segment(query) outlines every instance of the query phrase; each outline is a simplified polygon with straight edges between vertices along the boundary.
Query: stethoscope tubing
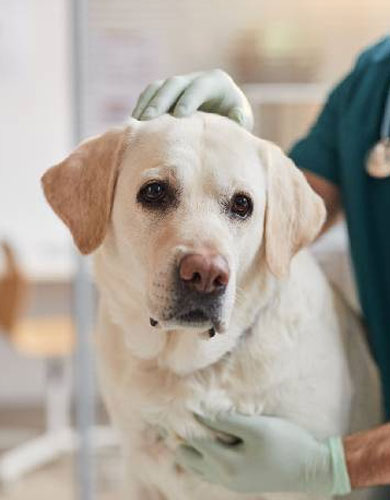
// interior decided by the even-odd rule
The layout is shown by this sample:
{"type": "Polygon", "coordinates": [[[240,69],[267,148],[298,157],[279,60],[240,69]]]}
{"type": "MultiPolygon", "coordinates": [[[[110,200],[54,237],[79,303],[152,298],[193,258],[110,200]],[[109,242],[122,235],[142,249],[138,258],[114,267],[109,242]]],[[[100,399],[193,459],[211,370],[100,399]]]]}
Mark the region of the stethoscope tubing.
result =
{"type": "Polygon", "coordinates": [[[382,140],[389,140],[390,142],[390,89],[389,89],[386,100],[385,109],[381,125],[380,134],[381,141],[382,140]]]}

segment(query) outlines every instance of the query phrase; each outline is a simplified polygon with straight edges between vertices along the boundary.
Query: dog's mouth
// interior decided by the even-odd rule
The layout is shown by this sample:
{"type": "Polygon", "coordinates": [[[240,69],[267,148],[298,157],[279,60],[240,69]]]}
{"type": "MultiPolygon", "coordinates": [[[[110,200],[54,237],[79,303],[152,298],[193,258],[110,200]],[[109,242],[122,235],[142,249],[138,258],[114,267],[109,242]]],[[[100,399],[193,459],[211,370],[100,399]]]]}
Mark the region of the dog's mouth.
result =
{"type": "Polygon", "coordinates": [[[150,320],[151,327],[169,329],[180,327],[199,330],[210,337],[212,337],[217,333],[222,333],[225,329],[223,324],[218,318],[214,318],[202,309],[196,308],[174,316],[172,316],[164,320],[157,320],[151,317],[150,320]]]}
{"type": "Polygon", "coordinates": [[[177,319],[181,322],[186,323],[195,324],[203,324],[211,321],[211,318],[201,309],[193,309],[183,314],[179,315],[177,319]]]}

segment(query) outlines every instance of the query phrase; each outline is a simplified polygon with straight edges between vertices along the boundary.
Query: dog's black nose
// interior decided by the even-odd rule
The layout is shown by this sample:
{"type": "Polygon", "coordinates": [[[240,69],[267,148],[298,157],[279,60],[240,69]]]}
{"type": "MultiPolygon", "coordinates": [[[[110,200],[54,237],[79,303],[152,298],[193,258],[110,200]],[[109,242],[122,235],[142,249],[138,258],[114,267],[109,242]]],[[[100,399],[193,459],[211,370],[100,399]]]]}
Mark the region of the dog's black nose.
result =
{"type": "Polygon", "coordinates": [[[226,259],[220,255],[213,254],[208,252],[201,252],[203,253],[189,254],[183,257],[179,265],[179,275],[180,279],[187,287],[203,294],[222,293],[225,289],[229,281],[229,268],[226,259]]]}

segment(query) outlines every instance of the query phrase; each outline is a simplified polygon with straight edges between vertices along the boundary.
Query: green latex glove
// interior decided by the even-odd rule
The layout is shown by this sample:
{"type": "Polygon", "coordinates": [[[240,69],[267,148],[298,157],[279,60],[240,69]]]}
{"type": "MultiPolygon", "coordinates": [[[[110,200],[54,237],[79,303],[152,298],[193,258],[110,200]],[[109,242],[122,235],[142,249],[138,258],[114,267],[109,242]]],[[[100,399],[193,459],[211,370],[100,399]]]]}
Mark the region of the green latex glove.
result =
{"type": "Polygon", "coordinates": [[[227,116],[249,130],[253,128],[253,116],[251,108],[244,94],[229,75],[220,69],[191,73],[186,75],[176,76],[167,79],[154,82],[146,87],[139,97],[135,108],[132,113],[133,117],[139,120],[148,120],[159,116],[170,111],[176,117],[182,117],[189,116],[197,110],[205,111],[227,116]]]}
{"type": "Polygon", "coordinates": [[[261,416],[250,417],[236,414],[227,414],[214,420],[197,417],[201,422],[215,431],[237,437],[236,444],[226,444],[220,439],[193,439],[186,445],[181,445],[177,450],[176,461],[186,469],[199,475],[207,481],[221,485],[231,490],[244,493],[299,492],[323,495],[348,494],[351,488],[346,466],[342,442],[340,438],[332,438],[322,442],[317,441],[306,431],[294,424],[278,418],[261,416]]]}

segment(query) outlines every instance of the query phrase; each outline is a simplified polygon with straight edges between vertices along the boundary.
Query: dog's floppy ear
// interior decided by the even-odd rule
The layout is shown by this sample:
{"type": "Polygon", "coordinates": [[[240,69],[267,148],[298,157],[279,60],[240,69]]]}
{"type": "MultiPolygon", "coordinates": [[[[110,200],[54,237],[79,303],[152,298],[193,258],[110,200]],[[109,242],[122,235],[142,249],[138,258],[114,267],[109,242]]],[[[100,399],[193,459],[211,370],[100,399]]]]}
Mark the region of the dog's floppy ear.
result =
{"type": "Polygon", "coordinates": [[[309,185],[304,176],[289,158],[275,145],[262,140],[261,155],[266,168],[267,184],[267,199],[265,221],[265,254],[268,267],[275,276],[281,278],[288,272],[291,259],[299,250],[312,242],[318,234],[325,220],[326,210],[322,198],[315,193],[309,185]]]}
{"type": "Polygon", "coordinates": [[[81,143],[74,152],[62,162],[48,170],[42,177],[42,183],[45,196],[54,211],[70,229],[74,240],[81,253],[88,254],[95,250],[102,242],[106,233],[110,215],[118,169],[126,144],[127,128],[109,130],[104,134],[81,143]]]}

